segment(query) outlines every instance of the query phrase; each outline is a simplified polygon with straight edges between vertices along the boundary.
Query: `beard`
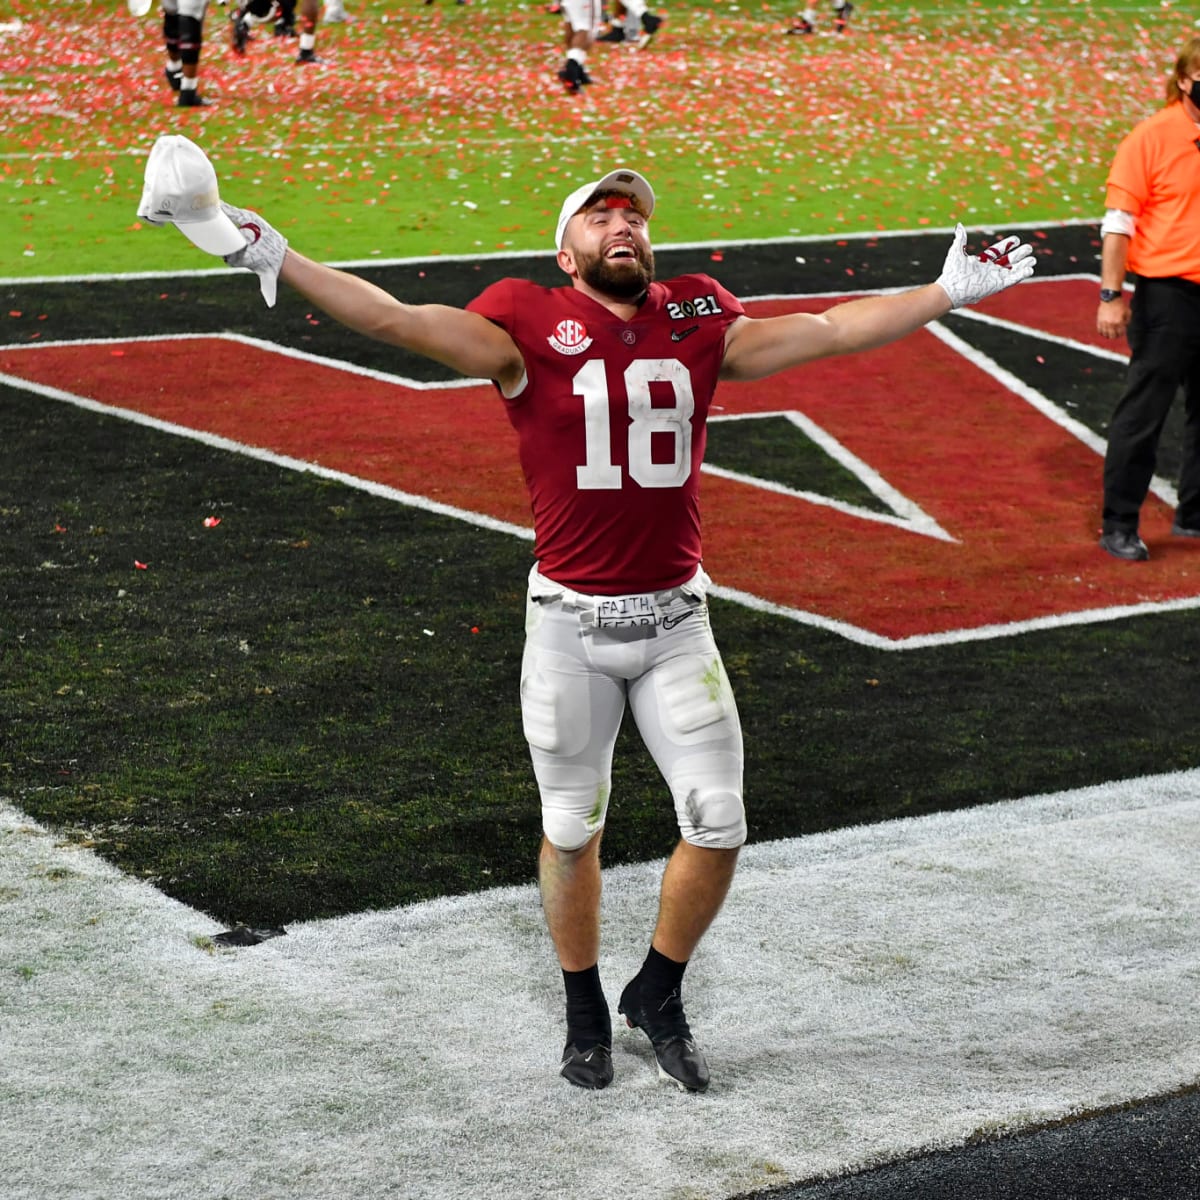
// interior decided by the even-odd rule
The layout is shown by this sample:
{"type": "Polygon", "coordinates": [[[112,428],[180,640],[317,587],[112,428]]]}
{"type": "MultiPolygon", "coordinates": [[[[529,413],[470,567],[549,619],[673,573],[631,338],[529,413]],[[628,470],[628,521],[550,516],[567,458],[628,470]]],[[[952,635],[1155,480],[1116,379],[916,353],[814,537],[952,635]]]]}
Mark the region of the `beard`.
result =
{"type": "Polygon", "coordinates": [[[652,251],[643,249],[635,244],[633,248],[636,259],[607,260],[601,254],[584,258],[576,255],[576,265],[581,279],[591,288],[615,299],[630,301],[640,298],[654,279],[654,260],[652,251]]]}

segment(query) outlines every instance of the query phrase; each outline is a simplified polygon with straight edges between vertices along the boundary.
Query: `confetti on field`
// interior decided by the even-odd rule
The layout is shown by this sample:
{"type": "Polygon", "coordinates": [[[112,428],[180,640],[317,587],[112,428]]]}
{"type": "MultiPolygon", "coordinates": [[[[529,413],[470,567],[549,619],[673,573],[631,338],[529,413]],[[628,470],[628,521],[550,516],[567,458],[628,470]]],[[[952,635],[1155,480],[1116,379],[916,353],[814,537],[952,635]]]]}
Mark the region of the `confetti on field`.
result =
{"type": "Polygon", "coordinates": [[[545,245],[565,179],[611,165],[615,155],[653,173],[656,189],[673,200],[656,217],[656,240],[839,230],[856,233],[965,220],[985,208],[1011,220],[1096,216],[1106,163],[1129,124],[1160,105],[1163,73],[1190,27],[1170,10],[1102,11],[1091,5],[979,4],[857,10],[848,36],[784,37],[789,17],[735,5],[672,7],[666,27],[646,52],[598,43],[588,61],[594,82],[580,97],[565,96],[555,76],[562,54],[561,19],[514,0],[464,7],[363,0],[350,24],[319,28],[320,71],[296,69],[294,43],[260,31],[243,58],[232,54],[220,9],[209,10],[200,84],[213,107],[183,112],[162,78],[163,53],[157,7],[144,19],[60,0],[11,0],[15,19],[0,29],[9,104],[0,108],[4,179],[20,223],[25,255],[43,255],[51,233],[36,206],[48,194],[93,216],[104,201],[120,205],[119,234],[145,240],[147,232],[128,233],[141,185],[136,163],[162,131],[183,129],[212,148],[222,185],[252,204],[255,188],[290,189],[309,220],[352,249],[364,238],[363,254],[394,254],[397,236],[420,236],[424,253],[545,245]]]}

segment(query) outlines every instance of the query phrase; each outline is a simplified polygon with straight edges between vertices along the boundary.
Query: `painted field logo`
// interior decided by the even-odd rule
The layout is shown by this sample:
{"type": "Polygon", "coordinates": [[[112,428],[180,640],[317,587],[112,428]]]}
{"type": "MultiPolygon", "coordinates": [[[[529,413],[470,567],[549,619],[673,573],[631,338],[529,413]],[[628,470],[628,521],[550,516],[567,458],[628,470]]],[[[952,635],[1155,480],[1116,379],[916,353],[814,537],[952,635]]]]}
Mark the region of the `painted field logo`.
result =
{"type": "MultiPolygon", "coordinates": [[[[1097,548],[1103,441],[1045,395],[1047,337],[1111,371],[1113,353],[1087,341],[1086,314],[1094,309],[1095,280],[1049,280],[1024,285],[969,312],[869,354],[820,362],[761,382],[720,385],[710,422],[714,446],[726,422],[774,422],[759,428],[805,436],[873,494],[872,507],[855,506],[771,477],[768,466],[742,473],[709,463],[701,488],[707,567],[721,596],[890,649],[999,636],[1051,624],[1099,620],[1150,609],[1200,606],[1200,545],[1169,536],[1173,494],[1161,480],[1143,511],[1142,533],[1152,548],[1149,563],[1123,564],[1097,548]],[[1019,379],[959,336],[987,324],[1018,342],[1029,374],[1019,379]]],[[[298,468],[317,461],[322,471],[501,531],[528,536],[529,509],[517,463],[515,437],[491,385],[458,380],[435,386],[309,358],[235,335],[127,340],[98,349],[94,342],[0,349],[0,368],[9,383],[44,388],[49,400],[81,400],[148,416],[190,436],[223,436],[240,452],[281,456],[298,468]],[[245,396],[238,404],[210,404],[211,396],[245,396]],[[369,431],[370,463],[364,461],[364,430],[369,431]],[[247,380],[272,381],[257,392],[247,380]]],[[[831,297],[749,303],[751,316],[828,308],[831,297]]],[[[591,341],[582,323],[567,320],[550,339],[564,353],[581,354],[591,341]]]]}
{"type": "Polygon", "coordinates": [[[560,321],[554,332],[547,340],[551,347],[561,354],[572,356],[579,355],[588,349],[592,342],[583,323],[572,319],[560,321]]]}

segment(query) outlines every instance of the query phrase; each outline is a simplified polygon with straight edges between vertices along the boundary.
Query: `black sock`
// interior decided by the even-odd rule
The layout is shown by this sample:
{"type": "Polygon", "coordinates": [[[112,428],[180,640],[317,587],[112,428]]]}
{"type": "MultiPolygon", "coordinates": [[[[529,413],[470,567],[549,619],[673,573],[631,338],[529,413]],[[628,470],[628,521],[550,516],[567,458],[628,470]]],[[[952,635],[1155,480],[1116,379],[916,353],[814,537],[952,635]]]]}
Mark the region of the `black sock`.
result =
{"type": "Polygon", "coordinates": [[[675,992],[681,991],[682,980],[687,964],[686,960],[681,963],[666,957],[651,946],[647,956],[639,972],[640,988],[644,1003],[655,1004],[675,992]]]}
{"type": "Polygon", "coordinates": [[[567,1042],[575,1045],[578,1050],[585,1051],[599,1044],[611,1046],[612,1035],[610,1014],[601,984],[598,964],[582,971],[562,971],[567,1001],[567,1042]]]}

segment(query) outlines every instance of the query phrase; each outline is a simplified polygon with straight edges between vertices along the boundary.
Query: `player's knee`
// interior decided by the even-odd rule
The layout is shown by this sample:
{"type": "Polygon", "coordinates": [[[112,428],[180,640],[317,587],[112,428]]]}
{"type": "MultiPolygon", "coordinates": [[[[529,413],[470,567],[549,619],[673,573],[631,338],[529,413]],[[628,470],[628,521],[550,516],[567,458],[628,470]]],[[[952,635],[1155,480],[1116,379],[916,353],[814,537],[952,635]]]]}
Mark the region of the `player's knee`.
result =
{"type": "Polygon", "coordinates": [[[200,59],[202,40],[202,28],[201,21],[193,17],[187,16],[181,14],[179,20],[179,54],[181,61],[185,64],[198,64],[200,59]]]}
{"type": "Polygon", "coordinates": [[[572,852],[580,849],[588,843],[594,835],[602,829],[604,821],[602,808],[598,816],[594,813],[587,815],[556,809],[543,808],[543,831],[547,840],[557,850],[563,852],[572,852]]]}
{"type": "Polygon", "coordinates": [[[735,849],[746,842],[747,832],[744,804],[740,791],[713,787],[691,789],[677,805],[681,835],[689,844],[708,849],[735,849]]]}

